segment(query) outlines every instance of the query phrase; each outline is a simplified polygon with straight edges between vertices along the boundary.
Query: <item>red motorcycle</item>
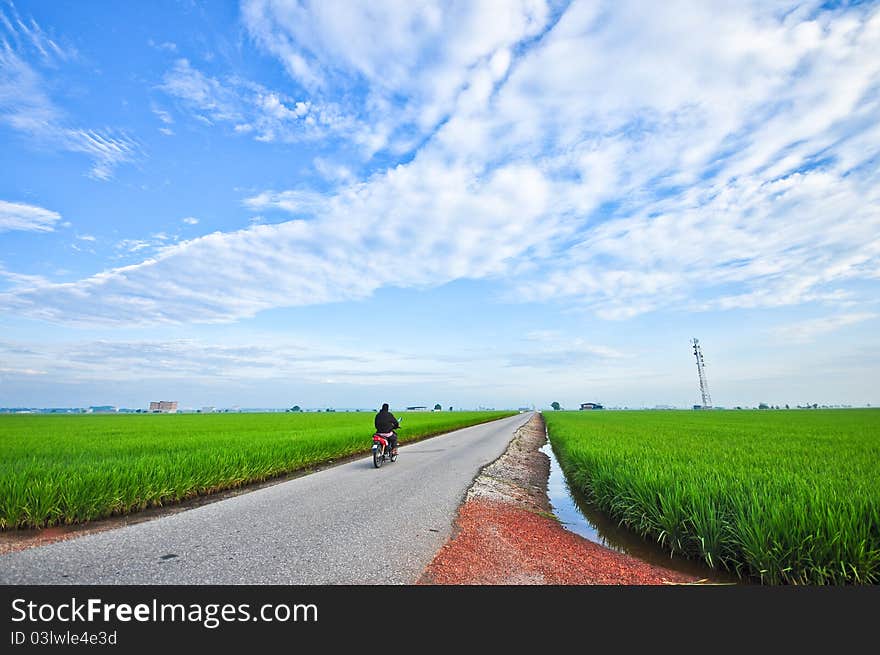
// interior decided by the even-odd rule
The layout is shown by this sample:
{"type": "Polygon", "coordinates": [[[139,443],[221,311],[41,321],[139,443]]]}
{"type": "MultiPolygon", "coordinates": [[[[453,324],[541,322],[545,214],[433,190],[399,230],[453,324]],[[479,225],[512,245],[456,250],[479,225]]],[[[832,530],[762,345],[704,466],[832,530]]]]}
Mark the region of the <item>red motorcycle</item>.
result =
{"type": "Polygon", "coordinates": [[[373,433],[373,443],[372,447],[373,463],[375,468],[379,468],[387,460],[392,462],[396,461],[398,454],[393,452],[389,444],[389,438],[393,435],[397,436],[395,432],[388,433],[373,433]]]}

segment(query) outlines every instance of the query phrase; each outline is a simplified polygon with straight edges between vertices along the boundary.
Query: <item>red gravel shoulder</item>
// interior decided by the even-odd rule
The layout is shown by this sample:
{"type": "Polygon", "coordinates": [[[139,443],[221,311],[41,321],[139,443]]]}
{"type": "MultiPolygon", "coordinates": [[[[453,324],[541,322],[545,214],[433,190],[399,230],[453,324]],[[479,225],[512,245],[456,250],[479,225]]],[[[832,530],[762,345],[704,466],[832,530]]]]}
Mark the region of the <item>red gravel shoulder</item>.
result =
{"type": "Polygon", "coordinates": [[[459,511],[453,535],[437,554],[420,579],[418,584],[457,585],[648,585],[696,583],[701,579],[682,573],[662,568],[602,546],[565,529],[550,513],[550,503],[545,492],[550,460],[538,450],[546,441],[543,420],[537,413],[514,437],[506,452],[477,477],[459,511]]]}

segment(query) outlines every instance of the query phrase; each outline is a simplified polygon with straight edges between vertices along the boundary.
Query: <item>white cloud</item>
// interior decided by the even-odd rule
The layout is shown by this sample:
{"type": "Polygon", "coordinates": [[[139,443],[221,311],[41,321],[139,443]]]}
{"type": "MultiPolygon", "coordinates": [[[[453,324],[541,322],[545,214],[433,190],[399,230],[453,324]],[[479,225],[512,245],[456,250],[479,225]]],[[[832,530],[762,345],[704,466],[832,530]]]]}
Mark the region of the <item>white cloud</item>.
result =
{"type": "Polygon", "coordinates": [[[588,5],[574,5],[545,39],[544,46],[523,59],[498,97],[495,114],[464,122],[471,138],[458,139],[464,129],[451,122],[450,150],[458,141],[476,145],[466,151],[475,158],[490,139],[497,158],[528,152],[547,152],[546,165],[575,177],[576,183],[559,185],[560,207],[584,216],[575,246],[558,249],[541,274],[518,285],[519,294],[534,299],[558,299],[587,305],[606,318],[625,318],[660,307],[723,308],[785,305],[838,296],[837,282],[876,277],[880,220],[876,167],[869,165],[880,149],[877,131],[878,93],[872,82],[880,72],[880,61],[865,56],[880,47],[880,14],[874,9],[822,13],[811,21],[808,9],[796,10],[780,20],[772,9],[760,4],[742,7],[701,5],[686,11],[591,12],[588,5]],[[651,50],[642,53],[632,35],[651,50]],[[590,216],[604,202],[613,206],[590,216]]]}
{"type": "Polygon", "coordinates": [[[171,115],[168,111],[161,109],[157,107],[153,107],[152,110],[154,114],[158,117],[161,122],[167,125],[175,123],[171,115]]]}
{"type": "Polygon", "coordinates": [[[265,142],[283,141],[287,142],[324,137],[329,134],[347,134],[358,128],[357,123],[343,114],[334,104],[299,101],[286,95],[237,76],[230,76],[222,80],[212,77],[193,67],[187,59],[179,59],[165,76],[160,88],[183,103],[183,107],[208,125],[219,123],[232,124],[234,132],[252,135],[255,140],[265,142]]]}
{"type": "Polygon", "coordinates": [[[335,163],[325,158],[320,157],[316,157],[313,161],[316,170],[326,179],[332,182],[350,182],[354,180],[354,176],[350,168],[342,164],[335,163]]]}
{"type": "Polygon", "coordinates": [[[314,192],[289,190],[281,192],[266,191],[252,197],[245,199],[244,204],[248,208],[256,210],[275,209],[280,209],[288,213],[296,215],[311,215],[321,211],[329,204],[329,199],[324,195],[314,192]]]}
{"type": "Polygon", "coordinates": [[[182,222],[189,225],[195,225],[199,223],[199,219],[191,216],[182,219],[182,222]]]}
{"type": "Polygon", "coordinates": [[[214,120],[240,120],[240,114],[238,108],[239,101],[235,93],[215,79],[207,76],[191,66],[187,59],[178,59],[171,70],[166,74],[161,88],[169,94],[186,101],[207,114],[214,120]]]}
{"type": "Polygon", "coordinates": [[[43,62],[50,65],[76,58],[78,54],[73,47],[59,45],[57,41],[44,31],[38,23],[31,17],[23,17],[19,15],[13,2],[8,0],[5,7],[0,7],[0,38],[5,43],[6,39],[11,39],[12,43],[16,49],[31,52],[38,54],[43,62]]]}
{"type": "Polygon", "coordinates": [[[54,230],[56,224],[62,216],[58,213],[38,206],[21,203],[16,203],[0,200],[0,232],[17,230],[25,231],[49,232],[54,230]]]}
{"type": "MultiPolygon", "coordinates": [[[[296,220],[274,225],[259,225],[233,233],[216,233],[160,249],[154,257],[142,263],[106,271],[75,283],[57,285],[28,292],[0,295],[0,305],[46,320],[119,324],[194,321],[223,322],[250,316],[263,309],[363,298],[384,285],[428,287],[461,277],[485,277],[504,273],[508,262],[545,237],[538,228],[548,199],[541,171],[523,165],[499,170],[475,184],[463,171],[449,171],[428,161],[421,166],[397,168],[368,185],[351,188],[323,204],[314,196],[290,193],[261,195],[248,200],[255,209],[278,207],[293,211],[319,212],[310,221],[296,220]],[[393,258],[376,258],[376,252],[394,253],[393,258]],[[521,218],[515,222],[508,221],[514,211],[521,218]]],[[[146,247],[140,242],[130,247],[146,247]]]]}
{"type": "MultiPolygon", "coordinates": [[[[548,33],[523,45],[522,39],[539,34],[550,19],[531,5],[508,4],[484,35],[475,33],[474,19],[486,6],[469,2],[439,14],[425,3],[391,15],[382,3],[367,17],[358,10],[342,16],[337,4],[285,5],[253,1],[243,8],[248,27],[263,46],[313,77],[309,87],[330,94],[338,75],[361,75],[377,114],[395,107],[387,98],[399,92],[410,98],[401,119],[432,134],[411,159],[326,195],[303,189],[262,191],[245,200],[248,210],[286,212],[297,220],[206,236],[161,249],[149,260],[72,283],[0,295],[0,304],[29,315],[61,321],[127,323],[236,320],[268,308],[365,298],[381,287],[427,287],[462,278],[506,280],[515,299],[560,301],[615,320],[662,308],[704,310],[860,301],[858,284],[880,280],[880,128],[880,59],[866,55],[880,50],[880,9],[870,5],[824,11],[817,5],[782,11],[763,2],[723,5],[571,4],[548,33]],[[370,28],[384,21],[401,29],[385,42],[370,28]],[[380,262],[375,252],[395,253],[380,262]]],[[[211,79],[180,60],[165,85],[211,119],[234,124],[264,140],[278,139],[283,126],[313,115],[316,101],[290,98],[244,82],[211,79]]],[[[315,165],[332,174],[332,165],[320,158],[315,165]]]]}
{"type": "Polygon", "coordinates": [[[115,244],[115,249],[125,251],[129,253],[134,253],[157,245],[151,241],[134,239],[124,239],[115,244]]]}
{"type": "Polygon", "coordinates": [[[522,349],[512,354],[507,366],[514,368],[522,368],[560,371],[576,367],[610,361],[619,362],[632,357],[628,354],[581,337],[572,337],[553,330],[543,330],[530,332],[524,339],[525,344],[522,349]]]}
{"type": "MultiPolygon", "coordinates": [[[[307,336],[280,338],[270,335],[252,335],[251,337],[218,339],[80,340],[43,343],[0,341],[0,359],[13,375],[27,371],[41,371],[59,384],[75,384],[90,381],[119,382],[161,380],[179,380],[187,386],[245,381],[255,383],[262,381],[313,384],[335,383],[354,386],[452,384],[457,388],[484,388],[495,371],[516,368],[518,375],[527,371],[539,375],[571,370],[570,353],[533,352],[527,348],[512,352],[488,352],[475,350],[453,354],[371,348],[357,345],[341,346],[307,336]],[[464,367],[464,362],[481,365],[464,367]]],[[[588,361],[595,365],[618,357],[579,351],[575,349],[575,362],[588,361]]]]}
{"type": "Polygon", "coordinates": [[[153,48],[157,50],[169,52],[177,52],[178,48],[174,42],[167,41],[163,42],[157,42],[152,39],[148,39],[148,45],[153,48]]]}
{"type": "Polygon", "coordinates": [[[80,152],[89,155],[93,160],[93,165],[89,175],[95,179],[106,180],[112,178],[116,167],[121,164],[132,160],[139,147],[137,143],[123,132],[116,133],[108,131],[98,132],[92,130],[74,129],[65,129],[55,133],[46,132],[41,136],[54,138],[64,149],[74,152],[80,152]]]}
{"type": "Polygon", "coordinates": [[[385,1],[360,4],[329,2],[284,3],[271,0],[247,0],[241,8],[246,27],[259,45],[280,59],[292,77],[319,99],[341,85],[354,91],[355,99],[348,111],[361,117],[368,126],[357,137],[368,156],[387,147],[396,152],[408,151],[441,122],[454,108],[458,96],[479,81],[479,70],[486,66],[496,82],[506,73],[510,60],[510,50],[522,41],[537,35],[548,25],[550,10],[543,0],[436,2],[417,3],[385,1]],[[357,91],[363,81],[369,86],[365,93],[357,91]]]}
{"type": "MultiPolygon", "coordinates": [[[[70,126],[62,111],[57,108],[44,90],[45,85],[41,77],[7,41],[0,41],[0,120],[35,141],[63,151],[84,153],[93,161],[89,175],[95,179],[108,180],[117,166],[132,159],[138,151],[138,143],[123,132],[107,130],[100,131],[70,126]]],[[[25,29],[20,22],[20,29],[25,29]]]]}
{"type": "Polygon", "coordinates": [[[8,281],[13,289],[28,289],[32,290],[48,283],[48,281],[45,277],[38,275],[33,275],[14,273],[7,271],[0,264],[0,277],[8,281]]]}
{"type": "Polygon", "coordinates": [[[836,331],[844,327],[875,319],[880,315],[873,313],[852,313],[848,314],[841,314],[806,320],[793,324],[780,326],[771,330],[780,342],[798,344],[805,344],[814,342],[818,338],[836,331]]]}

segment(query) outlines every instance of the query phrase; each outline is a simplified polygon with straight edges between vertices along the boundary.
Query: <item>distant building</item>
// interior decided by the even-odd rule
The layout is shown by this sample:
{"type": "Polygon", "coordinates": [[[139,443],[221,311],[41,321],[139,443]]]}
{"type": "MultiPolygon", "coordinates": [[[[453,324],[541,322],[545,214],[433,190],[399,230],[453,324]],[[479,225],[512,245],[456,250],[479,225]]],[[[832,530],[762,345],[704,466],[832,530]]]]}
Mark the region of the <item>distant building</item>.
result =
{"type": "Polygon", "coordinates": [[[428,411],[428,408],[425,406],[408,406],[407,408],[406,406],[406,411],[428,411]]]}
{"type": "Polygon", "coordinates": [[[217,409],[213,406],[203,406],[200,411],[202,413],[214,413],[217,409]]]}
{"type": "Polygon", "coordinates": [[[88,410],[89,413],[115,413],[118,411],[116,406],[90,406],[88,410]]]}
{"type": "Polygon", "coordinates": [[[588,402],[580,404],[580,410],[599,410],[604,409],[603,405],[598,403],[588,402]]]}
{"type": "Polygon", "coordinates": [[[150,401],[150,412],[165,413],[176,413],[178,410],[178,401],[150,401]]]}

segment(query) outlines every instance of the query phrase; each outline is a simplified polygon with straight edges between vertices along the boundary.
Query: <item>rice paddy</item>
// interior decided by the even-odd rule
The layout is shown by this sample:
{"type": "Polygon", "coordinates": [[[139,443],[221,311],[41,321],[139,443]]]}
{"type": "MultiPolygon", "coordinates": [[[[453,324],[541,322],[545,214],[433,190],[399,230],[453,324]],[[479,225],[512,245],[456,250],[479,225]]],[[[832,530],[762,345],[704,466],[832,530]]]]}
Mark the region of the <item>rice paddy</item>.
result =
{"type": "Polygon", "coordinates": [[[702,560],[711,567],[727,570],[747,580],[768,584],[877,584],[880,580],[880,408],[774,411],[604,411],[543,413],[551,443],[569,482],[606,515],[667,550],[671,555],[702,560]]]}
{"type": "MultiPolygon", "coordinates": [[[[0,415],[0,529],[30,528],[77,523],[136,511],[153,506],[160,506],[306,469],[336,459],[369,451],[372,444],[373,414],[365,412],[330,413],[263,413],[103,415],[65,416],[39,415],[0,415]]],[[[417,412],[396,414],[403,420],[399,433],[400,443],[504,417],[514,412],[417,412]]]]}

